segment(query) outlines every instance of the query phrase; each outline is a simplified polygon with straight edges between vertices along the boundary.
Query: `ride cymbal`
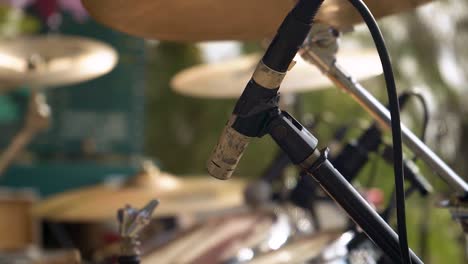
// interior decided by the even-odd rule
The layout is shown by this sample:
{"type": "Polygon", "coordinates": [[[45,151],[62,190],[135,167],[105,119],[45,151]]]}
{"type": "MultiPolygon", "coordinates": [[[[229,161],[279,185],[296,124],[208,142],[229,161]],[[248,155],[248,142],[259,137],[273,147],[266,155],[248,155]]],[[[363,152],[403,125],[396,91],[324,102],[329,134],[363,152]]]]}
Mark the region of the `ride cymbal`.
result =
{"type": "MultiPolygon", "coordinates": [[[[238,0],[234,1],[220,0],[115,0],[82,0],[85,7],[93,18],[110,27],[129,34],[151,39],[181,41],[222,40],[241,40],[269,38],[273,36],[286,15],[293,7],[295,0],[238,0]]],[[[316,20],[330,25],[339,29],[348,28],[361,22],[361,17],[347,0],[326,0],[316,16],[316,20]]],[[[365,2],[376,18],[398,13],[412,9],[431,0],[408,0],[390,1],[366,0],[365,2]]]]}
{"type": "MultiPolygon", "coordinates": [[[[199,65],[182,71],[175,76],[171,81],[172,88],[178,93],[189,96],[207,98],[238,98],[244,89],[261,57],[259,53],[220,63],[199,65]]],[[[292,93],[313,91],[322,89],[333,86],[332,82],[313,65],[305,62],[299,55],[295,57],[296,64],[287,74],[283,82],[279,91],[282,93],[292,93]]],[[[382,70],[379,58],[377,53],[371,50],[343,50],[337,53],[337,62],[354,77],[359,80],[366,79],[381,74],[382,70]]]]}
{"type": "Polygon", "coordinates": [[[82,37],[54,35],[47,36],[32,36],[0,40],[0,79],[1,87],[14,87],[26,85],[32,88],[48,88],[57,86],[68,85],[92,79],[108,73],[113,69],[117,62],[117,53],[112,47],[102,42],[82,37]]]}

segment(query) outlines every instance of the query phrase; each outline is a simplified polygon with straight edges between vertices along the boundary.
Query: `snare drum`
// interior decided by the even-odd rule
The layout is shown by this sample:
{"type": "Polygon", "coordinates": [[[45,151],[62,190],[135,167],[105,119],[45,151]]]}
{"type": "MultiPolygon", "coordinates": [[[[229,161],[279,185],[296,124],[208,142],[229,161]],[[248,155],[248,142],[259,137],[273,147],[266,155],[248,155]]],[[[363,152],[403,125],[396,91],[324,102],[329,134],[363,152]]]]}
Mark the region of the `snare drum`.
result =
{"type": "Polygon", "coordinates": [[[352,249],[348,249],[349,242],[355,237],[353,232],[338,233],[336,232],[322,232],[322,233],[314,235],[289,243],[277,251],[270,252],[256,257],[245,263],[254,264],[298,264],[302,263],[325,264],[376,264],[382,255],[381,251],[369,240],[365,240],[352,249]]]}
{"type": "MultiPolygon", "coordinates": [[[[322,252],[335,240],[339,237],[339,233],[327,232],[322,232],[324,233],[317,234],[289,243],[280,249],[256,257],[245,263],[254,264],[282,264],[289,263],[287,264],[300,263],[308,263],[312,260],[321,256],[322,252]]],[[[321,261],[316,263],[322,263],[321,261]]]]}
{"type": "MultiPolygon", "coordinates": [[[[189,263],[193,264],[200,263],[206,264],[213,263],[233,263],[240,262],[253,256],[281,248],[290,238],[298,233],[298,229],[295,221],[298,219],[296,214],[296,219],[292,218],[289,214],[291,210],[279,207],[274,208],[228,214],[223,216],[210,219],[184,232],[171,242],[143,256],[142,263],[146,264],[155,263],[161,264],[168,263],[189,263]]],[[[304,224],[305,219],[300,219],[302,226],[308,226],[304,224]]]]}

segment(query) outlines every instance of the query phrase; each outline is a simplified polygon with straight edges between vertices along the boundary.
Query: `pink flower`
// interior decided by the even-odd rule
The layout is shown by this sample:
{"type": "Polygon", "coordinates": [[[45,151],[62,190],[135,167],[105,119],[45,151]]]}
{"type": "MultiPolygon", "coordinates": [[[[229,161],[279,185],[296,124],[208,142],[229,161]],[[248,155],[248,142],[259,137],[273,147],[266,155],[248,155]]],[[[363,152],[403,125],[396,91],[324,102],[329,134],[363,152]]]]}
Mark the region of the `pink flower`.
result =
{"type": "Polygon", "coordinates": [[[88,16],[87,12],[84,8],[80,0],[58,0],[60,10],[61,9],[70,12],[74,18],[75,19],[81,22],[85,20],[88,16]]]}
{"type": "Polygon", "coordinates": [[[40,16],[46,18],[51,15],[59,9],[71,13],[74,19],[80,22],[84,21],[88,16],[86,11],[82,5],[80,0],[0,0],[0,4],[10,5],[14,7],[23,9],[29,6],[34,4],[40,16]]]}

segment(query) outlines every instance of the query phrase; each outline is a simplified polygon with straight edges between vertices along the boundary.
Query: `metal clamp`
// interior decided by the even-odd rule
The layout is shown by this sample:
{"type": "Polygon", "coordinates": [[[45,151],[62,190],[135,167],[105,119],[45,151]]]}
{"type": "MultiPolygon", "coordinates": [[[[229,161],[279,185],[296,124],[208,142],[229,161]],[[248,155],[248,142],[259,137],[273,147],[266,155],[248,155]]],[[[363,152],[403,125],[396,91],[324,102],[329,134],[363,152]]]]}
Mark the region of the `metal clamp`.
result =
{"type": "Polygon", "coordinates": [[[119,233],[122,239],[121,246],[121,256],[136,256],[141,255],[138,248],[140,244],[138,237],[140,233],[150,222],[152,213],[159,203],[159,201],[155,200],[151,200],[147,205],[140,210],[133,208],[129,205],[126,205],[125,208],[118,210],[119,233]]]}
{"type": "Polygon", "coordinates": [[[316,171],[323,163],[324,162],[328,159],[329,150],[328,146],[320,151],[320,155],[315,161],[308,169],[308,171],[312,172],[312,173],[316,171]]]}

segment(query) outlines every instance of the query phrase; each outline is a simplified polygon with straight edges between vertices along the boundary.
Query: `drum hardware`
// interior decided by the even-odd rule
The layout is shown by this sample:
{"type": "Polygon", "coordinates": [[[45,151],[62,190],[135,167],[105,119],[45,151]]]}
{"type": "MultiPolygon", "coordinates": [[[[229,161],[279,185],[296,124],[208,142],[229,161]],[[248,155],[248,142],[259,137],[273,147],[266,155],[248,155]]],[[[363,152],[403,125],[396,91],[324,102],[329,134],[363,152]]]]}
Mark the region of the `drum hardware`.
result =
{"type": "MultiPolygon", "coordinates": [[[[289,158],[283,151],[278,151],[276,155],[270,163],[270,164],[263,172],[259,179],[253,182],[249,183],[244,191],[245,202],[250,205],[263,204],[273,199],[283,201],[288,200],[283,197],[276,197],[277,195],[273,192],[272,185],[281,180],[287,166],[292,164],[289,158]]],[[[282,108],[290,109],[297,113],[302,117],[303,115],[300,100],[295,94],[286,94],[286,101],[283,96],[279,102],[282,108]]],[[[315,128],[318,122],[315,118],[307,120],[307,129],[311,130],[315,128]]]]}
{"type": "MultiPolygon", "coordinates": [[[[289,190],[285,197],[280,197],[276,194],[272,192],[271,185],[280,179],[287,166],[292,165],[290,158],[282,151],[279,151],[277,155],[261,176],[259,180],[249,184],[244,192],[248,204],[260,204],[262,202],[273,200],[281,202],[290,202],[306,210],[311,214],[313,229],[317,231],[337,230],[348,226],[348,221],[346,215],[337,207],[335,203],[324,194],[320,194],[316,183],[309,177],[300,173],[298,182],[292,190],[289,190]]],[[[317,124],[317,121],[308,123],[306,129],[311,132],[317,124]]],[[[339,140],[343,137],[344,129],[337,132],[334,140],[339,140]]]]}
{"type": "MultiPolygon", "coordinates": [[[[353,261],[359,261],[363,254],[358,253],[357,252],[357,256],[355,255],[353,255],[353,257],[356,256],[356,259],[358,259],[353,261]]],[[[467,191],[465,190],[467,189],[463,188],[462,187],[463,191],[467,191]]],[[[364,254],[365,255],[364,258],[364,259],[368,256],[366,255],[364,254]]],[[[297,129],[298,126],[294,123],[294,126],[295,124],[297,129]]],[[[349,175],[344,175],[347,176],[349,175]]]]}
{"type": "Polygon", "coordinates": [[[118,262],[121,264],[140,264],[140,252],[138,248],[140,244],[139,236],[142,231],[149,223],[152,217],[151,216],[159,203],[157,200],[152,200],[140,210],[130,207],[128,204],[124,209],[119,209],[117,218],[119,223],[119,231],[121,238],[121,250],[118,262]]]}
{"type": "Polygon", "coordinates": [[[0,174],[1,176],[18,155],[29,143],[34,137],[38,133],[45,130],[49,127],[51,118],[50,106],[46,103],[45,96],[41,93],[33,89],[30,96],[28,110],[23,127],[15,136],[8,147],[0,157],[0,174]]]}
{"type": "MultiPolygon", "coordinates": [[[[332,165],[327,158],[327,151],[320,151],[316,149],[317,140],[310,134],[305,132],[300,124],[285,112],[281,112],[271,120],[268,132],[284,151],[288,153],[295,164],[302,161],[301,157],[306,156],[308,152],[312,160],[309,164],[308,159],[300,165],[317,180],[326,191],[348,214],[373,240],[394,261],[400,261],[397,237],[395,233],[356,191],[346,180],[332,165]],[[296,144],[299,140],[302,142],[300,145],[305,147],[299,151],[290,148],[296,144]],[[279,133],[282,129],[285,132],[279,133]]],[[[416,263],[423,263],[415,256],[412,252],[412,260],[416,263]]]]}
{"type": "MultiPolygon", "coordinates": [[[[332,162],[337,170],[343,173],[348,181],[352,182],[357,177],[358,173],[368,161],[368,154],[372,152],[377,152],[382,143],[382,133],[375,122],[357,139],[347,144],[338,156],[334,158],[332,162]]],[[[419,191],[422,196],[426,196],[433,191],[432,185],[420,174],[417,166],[410,159],[404,159],[404,169],[405,179],[411,183],[411,187],[409,187],[419,191]]],[[[386,144],[381,154],[382,158],[389,164],[393,164],[393,148],[386,144]]]]}
{"type": "MultiPolygon", "coordinates": [[[[333,198],[379,247],[395,262],[401,261],[401,253],[398,236],[393,230],[369,205],[333,166],[328,159],[328,150],[317,150],[318,140],[311,134],[297,121],[284,111],[280,111],[277,105],[278,99],[278,89],[299,47],[305,40],[311,29],[310,21],[313,21],[314,16],[322,1],[310,1],[300,0],[285,18],[276,35],[252,76],[251,80],[247,85],[222,133],[220,138],[207,163],[207,168],[210,174],[216,178],[225,180],[230,178],[249,142],[252,137],[261,137],[266,134],[270,135],[273,139],[289,156],[292,162],[302,168],[319,182],[324,190],[333,198]]],[[[408,248],[408,254],[414,264],[423,262],[408,248]]],[[[365,6],[360,6],[366,10],[365,6]]]]}
{"type": "MultiPolygon", "coordinates": [[[[347,221],[340,221],[347,218],[339,210],[334,208],[335,206],[329,198],[315,193],[317,192],[316,183],[311,178],[306,175],[301,175],[299,182],[291,192],[290,197],[295,204],[307,209],[312,213],[315,227],[317,230],[326,230],[336,228],[340,226],[344,228],[347,224],[347,221]],[[319,227],[324,224],[323,229],[319,227]]],[[[351,183],[368,160],[368,152],[376,151],[381,144],[381,132],[375,124],[365,131],[362,136],[356,141],[348,144],[337,157],[333,158],[333,163],[338,170],[345,175],[347,180],[351,183]]],[[[280,152],[274,160],[272,164],[260,178],[260,180],[248,186],[247,190],[248,194],[255,194],[256,197],[263,193],[259,191],[263,185],[271,184],[291,162],[285,153],[280,152]]],[[[419,170],[415,164],[410,160],[405,160],[404,166],[405,176],[411,185],[407,191],[407,197],[414,191],[419,191],[423,197],[432,192],[432,186],[423,176],[419,174],[419,170]]],[[[392,151],[391,146],[386,145],[382,154],[383,158],[390,163],[392,162],[392,151]]],[[[392,201],[381,214],[384,220],[388,220],[394,208],[392,201]]],[[[253,197],[253,195],[248,195],[245,197],[253,197]]],[[[307,128],[310,132],[312,127],[307,128]]],[[[338,138],[342,136],[339,132],[338,138]]]]}
{"type": "MultiPolygon", "coordinates": [[[[379,123],[382,127],[389,128],[391,123],[390,115],[386,108],[357,82],[344,72],[335,61],[334,56],[335,49],[318,45],[310,36],[302,47],[300,52],[302,57],[306,60],[314,64],[322,70],[333,81],[341,88],[347,92],[373,116],[379,123]]],[[[454,200],[459,200],[458,204],[463,203],[468,194],[468,184],[442,160],[420,140],[409,129],[402,125],[402,130],[403,142],[414,152],[416,156],[420,158],[433,169],[433,171],[443,179],[451,187],[456,191],[454,200]]],[[[329,38],[335,39],[335,43],[330,46],[336,46],[338,36],[329,34],[329,38]]],[[[394,208],[390,205],[387,210],[394,208]]],[[[388,211],[384,216],[388,217],[388,211]]],[[[329,41],[328,43],[334,43],[329,41]]]]}
{"type": "MultiPolygon", "coordinates": [[[[387,109],[355,80],[342,69],[335,59],[335,54],[338,48],[337,42],[339,37],[335,34],[321,34],[322,37],[327,36],[331,41],[321,41],[318,43],[314,38],[314,34],[310,34],[299,52],[304,59],[315,65],[335,83],[339,87],[350,94],[360,104],[384,127],[388,129],[391,123],[390,115],[387,109]]],[[[468,195],[468,184],[443,161],[407,128],[402,124],[402,130],[403,142],[420,158],[424,161],[449,185],[456,190],[457,194],[461,199],[468,195]]],[[[316,23],[315,31],[329,32],[331,30],[329,26],[320,26],[316,23]]]]}

